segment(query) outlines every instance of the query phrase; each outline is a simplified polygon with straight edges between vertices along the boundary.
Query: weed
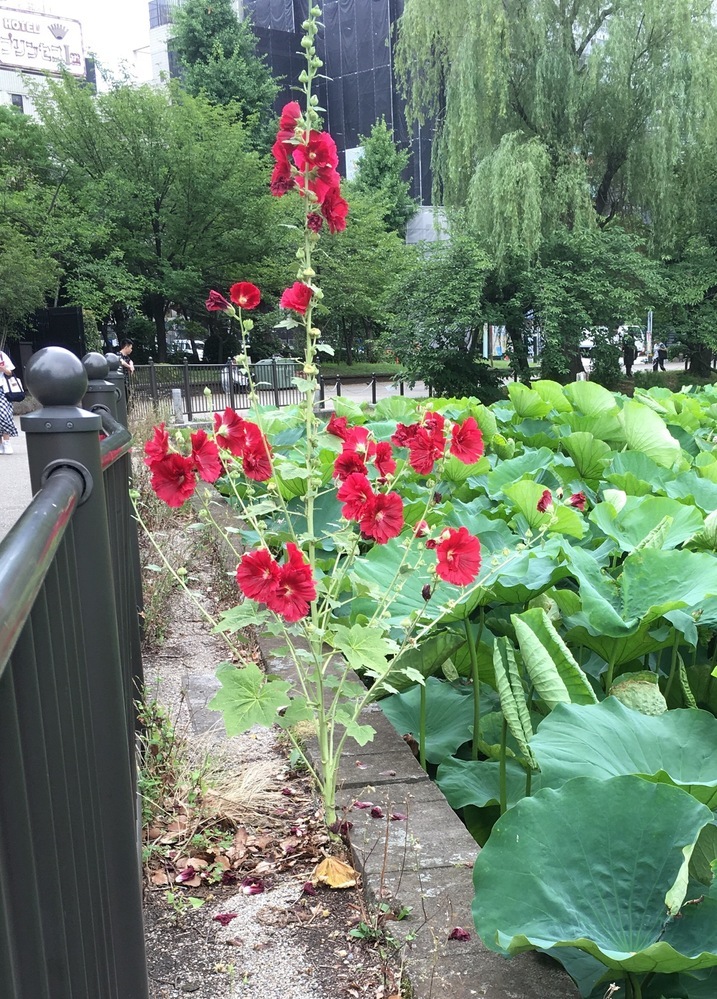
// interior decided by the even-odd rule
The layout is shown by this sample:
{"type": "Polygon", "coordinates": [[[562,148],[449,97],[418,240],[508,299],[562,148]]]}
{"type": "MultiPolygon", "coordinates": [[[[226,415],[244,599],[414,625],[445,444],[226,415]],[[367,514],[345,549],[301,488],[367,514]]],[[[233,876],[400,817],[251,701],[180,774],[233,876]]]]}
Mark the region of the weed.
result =
{"type": "Polygon", "coordinates": [[[171,891],[165,892],[165,900],[173,912],[176,921],[183,919],[186,914],[199,908],[205,904],[205,900],[197,897],[186,895],[171,891]]]}

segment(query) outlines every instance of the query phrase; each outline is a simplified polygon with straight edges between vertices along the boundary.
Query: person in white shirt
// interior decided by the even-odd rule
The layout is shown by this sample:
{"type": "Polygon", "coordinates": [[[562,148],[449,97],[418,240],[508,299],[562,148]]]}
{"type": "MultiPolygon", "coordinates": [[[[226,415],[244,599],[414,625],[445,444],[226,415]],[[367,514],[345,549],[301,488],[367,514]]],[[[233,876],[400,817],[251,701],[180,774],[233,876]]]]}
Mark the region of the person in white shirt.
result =
{"type": "Polygon", "coordinates": [[[1,437],[0,448],[0,454],[9,454],[14,453],[9,438],[18,436],[18,431],[15,425],[12,406],[4,393],[7,386],[6,376],[11,375],[15,367],[9,356],[0,350],[0,433],[1,437]]]}

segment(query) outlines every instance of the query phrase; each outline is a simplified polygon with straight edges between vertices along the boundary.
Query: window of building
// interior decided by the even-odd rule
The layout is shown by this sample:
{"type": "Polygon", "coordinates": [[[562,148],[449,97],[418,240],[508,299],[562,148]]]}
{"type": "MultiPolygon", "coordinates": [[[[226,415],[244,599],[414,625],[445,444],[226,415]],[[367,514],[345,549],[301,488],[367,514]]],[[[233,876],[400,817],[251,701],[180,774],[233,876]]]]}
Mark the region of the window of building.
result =
{"type": "Polygon", "coordinates": [[[11,94],[10,97],[12,105],[16,107],[22,112],[24,113],[24,104],[23,95],[17,94],[11,94]]]}
{"type": "Polygon", "coordinates": [[[149,10],[150,28],[156,28],[170,23],[171,19],[170,11],[172,4],[167,0],[150,0],[149,5],[149,10]]]}

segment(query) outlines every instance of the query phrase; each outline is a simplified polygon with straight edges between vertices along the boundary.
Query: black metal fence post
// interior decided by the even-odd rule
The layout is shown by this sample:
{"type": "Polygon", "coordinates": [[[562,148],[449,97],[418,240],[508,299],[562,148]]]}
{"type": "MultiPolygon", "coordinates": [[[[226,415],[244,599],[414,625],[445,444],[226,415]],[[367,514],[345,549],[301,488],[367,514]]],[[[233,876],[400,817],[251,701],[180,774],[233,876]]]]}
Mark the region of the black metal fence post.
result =
{"type": "Polygon", "coordinates": [[[325,404],[325,383],[323,375],[319,375],[318,384],[319,382],[319,388],[318,399],[320,408],[324,410],[325,404]]]}
{"type": "Polygon", "coordinates": [[[159,405],[159,395],[157,381],[156,370],[153,358],[149,356],[148,360],[150,389],[151,396],[155,410],[159,405]]]}
{"type": "Polygon", "coordinates": [[[117,397],[117,419],[124,427],[128,426],[127,403],[126,382],[124,374],[120,367],[120,361],[118,356],[113,353],[107,353],[105,356],[108,363],[108,374],[104,377],[115,386],[117,397]]]}
{"type": "Polygon", "coordinates": [[[109,371],[109,363],[103,354],[92,352],[83,356],[82,363],[88,378],[88,386],[82,401],[83,408],[92,411],[96,405],[105,406],[116,420],[118,415],[117,406],[117,392],[114,384],[107,379],[109,371]]]}
{"type": "Polygon", "coordinates": [[[399,384],[399,390],[400,396],[404,396],[405,394],[405,385],[403,380],[401,380],[399,384]]]}
{"type": "MultiPolygon", "coordinates": [[[[82,657],[78,673],[82,686],[78,710],[89,729],[87,748],[89,759],[83,763],[78,779],[85,781],[80,796],[89,802],[95,828],[84,830],[76,820],[71,829],[55,828],[69,852],[81,862],[81,849],[87,841],[96,853],[93,891],[100,925],[93,931],[105,942],[98,959],[103,988],[95,993],[99,999],[146,999],[148,992],[143,930],[141,880],[136,842],[135,757],[128,748],[126,695],[122,674],[108,520],[99,438],[100,418],[77,407],[87,390],[87,375],[81,362],[64,348],[48,347],[34,354],[26,369],[27,386],[43,408],[20,419],[26,435],[32,490],[37,491],[56,468],[74,469],[81,477],[83,490],[67,541],[66,555],[76,584],[82,611],[82,635],[77,645],[82,657]]],[[[43,899],[43,921],[63,918],[63,898],[58,899],[53,913],[47,899],[43,899]]],[[[51,991],[51,999],[75,999],[81,992],[51,991]]],[[[38,668],[52,673],[52,662],[38,658],[38,668]]],[[[84,940],[71,940],[68,948],[87,947],[84,940]]],[[[46,822],[46,815],[35,814],[34,822],[46,822]]],[[[63,848],[59,848],[57,862],[62,863],[63,848]]],[[[51,675],[38,682],[53,682],[51,675]]],[[[32,774],[27,776],[32,794],[32,774]]]]}
{"type": "Polygon", "coordinates": [[[274,394],[274,402],[276,407],[280,408],[281,405],[279,391],[279,371],[275,356],[272,357],[272,379],[274,394]]]}
{"type": "Polygon", "coordinates": [[[372,404],[376,405],[377,399],[377,379],[375,374],[372,376],[370,384],[371,388],[371,396],[372,404]]]}
{"type": "Polygon", "coordinates": [[[342,384],[340,376],[337,376],[336,379],[335,388],[336,392],[336,396],[340,397],[342,393],[342,384]]]}
{"type": "Polygon", "coordinates": [[[191,421],[193,418],[192,402],[190,381],[188,359],[185,357],[183,361],[183,375],[184,391],[186,402],[186,411],[188,420],[191,421]]]}

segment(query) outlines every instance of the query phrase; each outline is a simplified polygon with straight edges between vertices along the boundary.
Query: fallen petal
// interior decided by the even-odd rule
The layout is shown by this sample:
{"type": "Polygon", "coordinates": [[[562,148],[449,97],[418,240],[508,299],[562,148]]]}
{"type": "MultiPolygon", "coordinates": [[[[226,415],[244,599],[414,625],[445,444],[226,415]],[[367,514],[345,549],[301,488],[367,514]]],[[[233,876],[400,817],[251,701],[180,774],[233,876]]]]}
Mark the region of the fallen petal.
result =
{"type": "Polygon", "coordinates": [[[218,914],[213,917],[214,921],[219,922],[224,928],[233,920],[238,917],[238,913],[221,913],[223,914],[218,914]]]}
{"type": "Polygon", "coordinates": [[[373,807],[373,803],[369,801],[355,801],[352,806],[359,809],[369,809],[373,807]]]}
{"type": "Polygon", "coordinates": [[[470,933],[464,929],[460,927],[456,927],[451,930],[448,936],[448,940],[454,940],[464,942],[470,940],[470,933]]]}
{"type": "Polygon", "coordinates": [[[368,769],[368,765],[363,763],[360,761],[355,761],[355,766],[360,769],[368,769]]]}
{"type": "Polygon", "coordinates": [[[265,885],[262,879],[252,876],[248,876],[243,879],[241,883],[242,892],[247,895],[253,895],[265,892],[265,885]]]}
{"type": "Polygon", "coordinates": [[[317,894],[315,887],[311,881],[306,881],[303,886],[303,893],[307,895],[314,896],[317,894]]]}
{"type": "Polygon", "coordinates": [[[390,821],[405,821],[408,819],[408,815],[398,812],[393,812],[390,816],[390,821]]]}
{"type": "Polygon", "coordinates": [[[380,806],[375,806],[371,808],[370,814],[372,818],[383,818],[384,814],[380,806]]]}

